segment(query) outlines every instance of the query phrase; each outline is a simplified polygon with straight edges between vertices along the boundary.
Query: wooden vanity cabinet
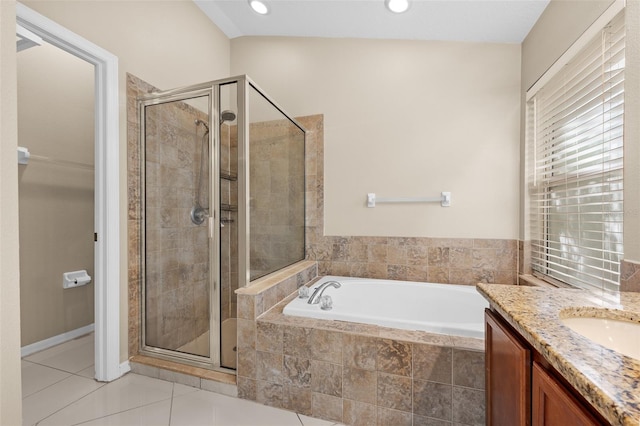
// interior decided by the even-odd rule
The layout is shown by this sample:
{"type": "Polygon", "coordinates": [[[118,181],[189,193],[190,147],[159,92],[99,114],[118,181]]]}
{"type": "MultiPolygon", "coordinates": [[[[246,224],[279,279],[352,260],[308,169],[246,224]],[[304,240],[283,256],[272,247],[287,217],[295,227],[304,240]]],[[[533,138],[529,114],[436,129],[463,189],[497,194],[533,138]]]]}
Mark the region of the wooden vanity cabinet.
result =
{"type": "Polygon", "coordinates": [[[555,379],[538,363],[534,361],[532,372],[532,418],[534,426],[563,426],[567,425],[576,426],[593,426],[601,424],[585,410],[583,406],[555,379]]]}
{"type": "Polygon", "coordinates": [[[609,424],[561,378],[554,372],[552,367],[509,325],[496,313],[488,309],[485,313],[486,426],[588,426],[609,424]]]}
{"type": "Polygon", "coordinates": [[[531,414],[530,407],[531,384],[530,380],[531,352],[511,330],[490,310],[485,310],[485,354],[486,406],[486,422],[488,426],[503,426],[530,425],[531,414]]]}

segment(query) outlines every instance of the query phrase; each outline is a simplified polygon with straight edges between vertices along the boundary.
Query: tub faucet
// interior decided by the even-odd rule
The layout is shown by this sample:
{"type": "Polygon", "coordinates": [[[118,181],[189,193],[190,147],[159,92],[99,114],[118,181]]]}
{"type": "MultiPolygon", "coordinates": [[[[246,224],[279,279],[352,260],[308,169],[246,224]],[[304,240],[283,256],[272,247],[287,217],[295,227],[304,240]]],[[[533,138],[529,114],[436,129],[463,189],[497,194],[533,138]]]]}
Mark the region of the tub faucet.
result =
{"type": "Polygon", "coordinates": [[[318,304],[321,296],[326,289],[327,288],[331,286],[336,288],[340,288],[341,286],[340,282],[334,281],[329,281],[322,284],[316,288],[309,299],[308,304],[318,304]]]}

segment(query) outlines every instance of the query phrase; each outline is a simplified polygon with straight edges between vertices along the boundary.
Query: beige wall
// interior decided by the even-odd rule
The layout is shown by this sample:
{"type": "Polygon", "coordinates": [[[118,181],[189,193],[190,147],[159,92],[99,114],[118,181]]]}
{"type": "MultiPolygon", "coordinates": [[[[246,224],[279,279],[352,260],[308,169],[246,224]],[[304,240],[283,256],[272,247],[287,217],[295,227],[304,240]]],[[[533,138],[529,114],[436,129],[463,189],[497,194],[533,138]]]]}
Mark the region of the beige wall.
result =
{"type": "Polygon", "coordinates": [[[325,116],[325,235],[460,237],[465,238],[517,238],[518,214],[520,45],[375,40],[257,37],[232,39],[231,74],[247,73],[293,117],[321,113],[325,116]],[[441,191],[452,191],[453,207],[443,209],[439,204],[383,205],[370,209],[365,206],[366,193],[374,192],[381,196],[439,196],[441,191]]]}
{"type": "Polygon", "coordinates": [[[121,360],[128,359],[127,326],[128,301],[127,282],[127,234],[126,135],[127,131],[126,108],[126,72],[131,73],[162,89],[167,89],[227,77],[229,73],[230,46],[228,38],[206,17],[194,3],[188,0],[166,1],[62,1],[50,0],[46,1],[24,1],[26,5],[63,26],[116,55],[119,59],[120,91],[120,153],[121,171],[120,175],[121,237],[120,307],[121,317],[121,360]]]}
{"type": "MultiPolygon", "coordinates": [[[[626,14],[627,38],[625,80],[625,162],[624,191],[625,213],[624,240],[625,260],[640,261],[640,188],[640,20],[640,0],[627,0],[626,14]]],[[[522,48],[522,94],[530,87],[613,2],[612,0],[598,1],[578,1],[552,0],[523,43],[522,48]]],[[[526,192],[523,191],[521,200],[520,239],[527,239],[525,214],[526,210],[526,192]]],[[[524,155],[521,157],[522,182],[524,182],[524,155]]],[[[521,146],[524,147],[524,128],[521,134],[521,146]]],[[[524,112],[524,97],[521,108],[524,112]]]]}
{"type": "Polygon", "coordinates": [[[18,252],[18,168],[16,160],[17,138],[17,108],[15,36],[15,1],[3,0],[0,4],[0,66],[0,249],[0,425],[17,425],[22,423],[21,407],[20,348],[19,279],[18,252]]]}
{"type": "MultiPolygon", "coordinates": [[[[21,347],[94,323],[94,302],[93,283],[77,288],[62,289],[62,276],[64,272],[85,269],[92,278],[94,274],[94,173],[92,169],[39,161],[35,159],[19,167],[21,330],[21,347]]],[[[35,155],[92,166],[94,161],[94,66],[54,46],[45,44],[18,53],[18,129],[19,145],[26,147],[35,155]],[[44,69],[48,78],[41,78],[44,69]]]]}
{"type": "Polygon", "coordinates": [[[625,125],[624,130],[625,138],[624,211],[624,258],[628,261],[640,262],[640,0],[627,0],[626,14],[625,19],[627,28],[626,41],[625,96],[625,125]]]}

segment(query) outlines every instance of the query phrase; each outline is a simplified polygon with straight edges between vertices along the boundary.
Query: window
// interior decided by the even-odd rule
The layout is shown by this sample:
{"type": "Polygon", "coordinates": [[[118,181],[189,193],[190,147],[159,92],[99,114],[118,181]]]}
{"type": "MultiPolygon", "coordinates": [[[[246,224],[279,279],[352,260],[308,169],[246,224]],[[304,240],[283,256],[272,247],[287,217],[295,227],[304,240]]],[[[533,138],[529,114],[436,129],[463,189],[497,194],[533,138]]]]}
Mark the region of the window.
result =
{"type": "Polygon", "coordinates": [[[530,233],[532,248],[531,263],[535,274],[547,279],[585,288],[601,290],[617,290],[619,285],[619,267],[623,252],[623,145],[625,41],[624,36],[624,10],[606,25],[552,76],[527,93],[527,126],[530,233]]]}

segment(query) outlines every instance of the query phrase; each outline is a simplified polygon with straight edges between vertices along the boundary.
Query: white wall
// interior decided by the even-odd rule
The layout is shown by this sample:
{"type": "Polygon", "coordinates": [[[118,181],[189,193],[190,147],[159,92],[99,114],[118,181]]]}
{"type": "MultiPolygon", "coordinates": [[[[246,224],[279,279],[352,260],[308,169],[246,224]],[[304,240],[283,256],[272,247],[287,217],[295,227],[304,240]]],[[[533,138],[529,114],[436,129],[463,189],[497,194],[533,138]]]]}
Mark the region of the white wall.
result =
{"type": "Polygon", "coordinates": [[[132,73],[158,88],[167,89],[227,77],[229,73],[230,41],[204,14],[191,0],[160,1],[66,1],[24,1],[29,7],[117,56],[119,60],[120,116],[120,158],[121,248],[120,294],[121,318],[121,361],[128,358],[127,330],[128,320],[127,257],[127,181],[126,170],[127,159],[126,79],[126,73],[132,73]]]}
{"type": "Polygon", "coordinates": [[[17,143],[17,110],[15,30],[15,1],[3,0],[0,4],[0,131],[0,425],[18,425],[22,423],[21,406],[20,330],[19,267],[18,251],[19,247],[18,230],[18,173],[16,157],[17,143]]]}
{"type": "Polygon", "coordinates": [[[247,74],[291,115],[325,114],[325,235],[408,236],[517,239],[518,219],[520,46],[506,44],[263,37],[244,37],[231,40],[231,74],[247,74]],[[443,208],[438,204],[382,205],[370,210],[365,205],[366,193],[375,192],[380,196],[438,196],[441,191],[452,191],[453,207],[443,208]]]}

